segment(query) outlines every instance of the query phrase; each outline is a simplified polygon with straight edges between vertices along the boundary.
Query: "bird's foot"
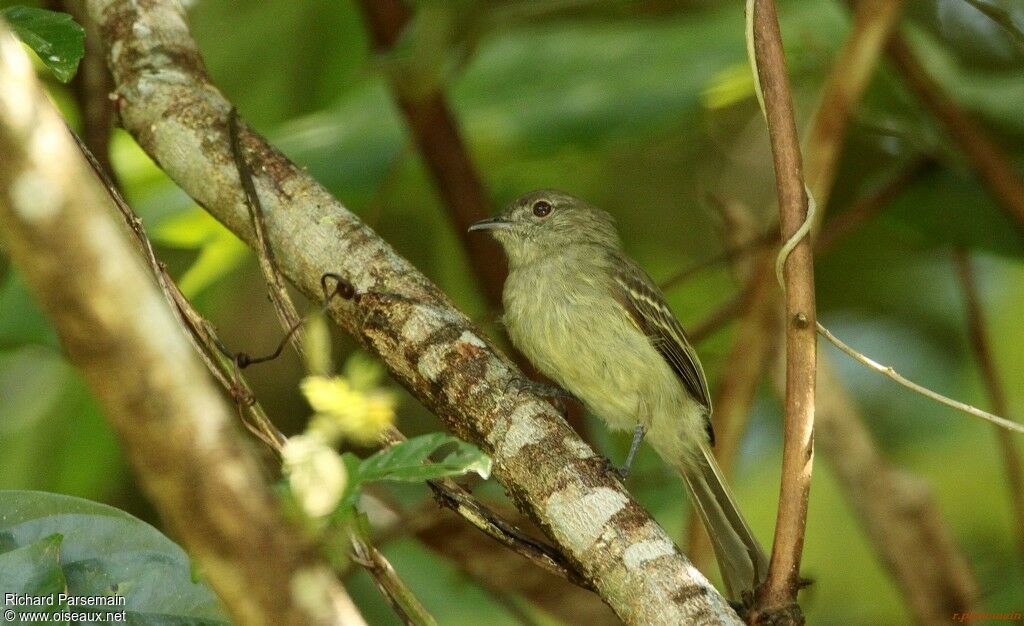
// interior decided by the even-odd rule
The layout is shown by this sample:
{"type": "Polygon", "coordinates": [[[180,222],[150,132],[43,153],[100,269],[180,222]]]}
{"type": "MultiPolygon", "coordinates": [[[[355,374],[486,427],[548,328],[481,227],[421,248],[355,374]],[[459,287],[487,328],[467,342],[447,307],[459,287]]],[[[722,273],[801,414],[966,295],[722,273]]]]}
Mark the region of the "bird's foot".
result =
{"type": "Polygon", "coordinates": [[[624,466],[616,470],[621,479],[625,481],[630,473],[633,462],[640,446],[646,434],[647,430],[645,426],[641,425],[637,425],[634,431],[629,451],[624,466]]]}
{"type": "Polygon", "coordinates": [[[574,396],[557,385],[545,384],[523,378],[517,378],[510,381],[506,390],[511,389],[519,393],[526,392],[534,394],[545,398],[565,417],[568,412],[566,400],[579,402],[574,396]]]}

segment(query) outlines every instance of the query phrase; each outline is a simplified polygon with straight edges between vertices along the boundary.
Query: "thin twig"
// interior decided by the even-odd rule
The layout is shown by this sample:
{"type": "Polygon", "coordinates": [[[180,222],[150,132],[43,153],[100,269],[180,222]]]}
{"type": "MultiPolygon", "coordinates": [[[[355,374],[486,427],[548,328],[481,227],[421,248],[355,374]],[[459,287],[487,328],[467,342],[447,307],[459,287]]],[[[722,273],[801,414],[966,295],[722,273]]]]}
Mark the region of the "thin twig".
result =
{"type": "Polygon", "coordinates": [[[693,326],[687,334],[691,342],[700,343],[716,332],[725,327],[742,313],[749,298],[746,288],[732,297],[709,314],[702,320],[693,326]]]}
{"type": "Polygon", "coordinates": [[[360,536],[356,530],[351,532],[352,555],[353,561],[363,567],[370,575],[376,585],[397,615],[409,626],[436,626],[437,622],[421,603],[412,591],[397,574],[394,568],[384,555],[364,537],[360,536]]]}
{"type": "Polygon", "coordinates": [[[817,332],[827,339],[834,345],[849,356],[867,367],[884,375],[907,388],[946,406],[983,419],[1007,430],[1024,433],[1024,425],[1018,423],[947,397],[914,382],[901,375],[891,367],[882,365],[854,349],[839,339],[821,324],[817,324],[817,332]]]}
{"type": "Polygon", "coordinates": [[[180,325],[188,331],[187,336],[206,367],[222,387],[229,392],[235,402],[241,421],[248,429],[278,453],[286,438],[270,419],[256,399],[247,381],[241,375],[236,360],[227,353],[211,324],[196,310],[183,294],[156,255],[143,223],[125,199],[116,185],[109,177],[95,156],[81,138],[72,132],[71,134],[96,176],[119,211],[136,244],[141,251],[166,300],[171,304],[171,309],[180,325]],[[227,361],[219,357],[222,353],[228,357],[227,361]],[[244,418],[245,413],[249,414],[249,419],[244,418]]]}
{"type": "MultiPolygon", "coordinates": [[[[815,374],[816,370],[815,303],[812,250],[809,237],[802,237],[786,255],[782,270],[785,286],[786,314],[786,411],[780,499],[774,542],[767,580],[757,591],[750,618],[753,623],[801,623],[803,618],[795,599],[800,583],[800,567],[812,470],[815,374]]],[[[755,83],[759,85],[773,153],[782,236],[789,244],[809,227],[809,206],[801,171],[801,156],[779,26],[773,0],[749,0],[748,5],[749,41],[754,63],[755,83]]]]}
{"type": "MultiPolygon", "coordinates": [[[[589,590],[594,590],[591,584],[574,569],[556,549],[545,543],[532,537],[487,507],[464,488],[452,479],[426,481],[434,492],[436,502],[449,509],[489,536],[543,569],[572,583],[589,590]]],[[[391,427],[384,435],[384,441],[389,445],[394,445],[407,439],[397,428],[391,427]]]]}
{"type": "Polygon", "coordinates": [[[737,259],[753,254],[778,241],[779,236],[777,230],[769,230],[763,234],[735,247],[730,248],[681,270],[667,279],[661,282],[660,287],[664,292],[676,287],[708,268],[724,263],[729,263],[737,259]]]}
{"type": "Polygon", "coordinates": [[[244,192],[258,248],[258,258],[275,310],[286,328],[293,347],[301,357],[304,351],[301,327],[301,319],[287,289],[285,281],[278,269],[273,250],[268,240],[265,212],[253,181],[251,170],[246,161],[241,143],[239,122],[237,108],[231,107],[228,118],[228,126],[231,150],[244,192]]]}
{"type": "MultiPolygon", "coordinates": [[[[970,257],[966,251],[959,249],[954,252],[954,260],[960,285],[964,296],[967,322],[971,344],[993,410],[1002,415],[1009,415],[1009,405],[996,364],[986,327],[986,322],[970,257]]],[[[1016,442],[1011,434],[1005,430],[996,428],[996,435],[1003,460],[1010,500],[1016,516],[1015,532],[1021,556],[1024,556],[1024,472],[1016,442]]]]}

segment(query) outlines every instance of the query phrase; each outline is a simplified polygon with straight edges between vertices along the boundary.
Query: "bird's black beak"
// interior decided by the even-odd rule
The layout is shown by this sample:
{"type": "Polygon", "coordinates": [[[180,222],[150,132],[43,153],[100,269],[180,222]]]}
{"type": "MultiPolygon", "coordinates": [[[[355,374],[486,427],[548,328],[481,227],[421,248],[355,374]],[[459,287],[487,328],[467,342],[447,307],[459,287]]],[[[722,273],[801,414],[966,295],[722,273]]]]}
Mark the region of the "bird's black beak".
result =
{"type": "Polygon", "coordinates": [[[503,217],[499,216],[480,221],[470,226],[468,230],[469,232],[480,231],[503,230],[511,228],[511,222],[503,217]]]}

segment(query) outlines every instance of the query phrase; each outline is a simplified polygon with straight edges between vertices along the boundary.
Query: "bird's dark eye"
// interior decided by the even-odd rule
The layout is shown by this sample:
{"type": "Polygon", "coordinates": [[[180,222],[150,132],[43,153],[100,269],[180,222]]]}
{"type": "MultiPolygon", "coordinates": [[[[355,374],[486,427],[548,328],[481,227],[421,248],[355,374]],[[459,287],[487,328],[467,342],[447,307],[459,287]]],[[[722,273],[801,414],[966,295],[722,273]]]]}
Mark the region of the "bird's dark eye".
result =
{"type": "Polygon", "coordinates": [[[542,200],[537,200],[533,205],[532,209],[535,216],[540,217],[544,217],[551,213],[552,205],[548,201],[542,200]]]}

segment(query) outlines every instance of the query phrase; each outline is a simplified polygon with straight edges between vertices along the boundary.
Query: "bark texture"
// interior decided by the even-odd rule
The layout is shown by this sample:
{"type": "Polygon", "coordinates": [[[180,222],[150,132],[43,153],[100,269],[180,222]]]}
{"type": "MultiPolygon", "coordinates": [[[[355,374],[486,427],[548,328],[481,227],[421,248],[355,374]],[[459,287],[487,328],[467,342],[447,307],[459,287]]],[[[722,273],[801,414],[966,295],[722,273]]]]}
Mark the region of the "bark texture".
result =
{"type": "Polygon", "coordinates": [[[194,557],[238,624],[364,624],[341,585],[279,514],[277,504],[251,450],[244,446],[231,414],[112,213],[110,203],[60,117],[36,81],[32,65],[20,45],[0,22],[0,219],[0,242],[24,275],[55,326],[70,360],[79,367],[112,423],[148,496],[194,557]]]}
{"type": "MultiPolygon", "coordinates": [[[[718,592],[685,559],[668,536],[605,469],[605,465],[546,401],[511,388],[510,382],[521,375],[450,302],[442,292],[306,174],[244,125],[240,137],[266,213],[267,234],[283,274],[306,295],[319,299],[321,274],[336,271],[353,284],[359,296],[332,305],[332,318],[384,361],[396,378],[461,437],[478,445],[495,460],[495,474],[516,501],[544,530],[624,621],[635,624],[681,624],[738,623],[738,618],[718,592]]],[[[140,144],[179,185],[224,224],[252,246],[254,238],[228,142],[227,122],[230,105],[209,81],[178,3],[153,0],[89,0],[88,9],[106,42],[120,120],[140,144]]]]}

